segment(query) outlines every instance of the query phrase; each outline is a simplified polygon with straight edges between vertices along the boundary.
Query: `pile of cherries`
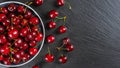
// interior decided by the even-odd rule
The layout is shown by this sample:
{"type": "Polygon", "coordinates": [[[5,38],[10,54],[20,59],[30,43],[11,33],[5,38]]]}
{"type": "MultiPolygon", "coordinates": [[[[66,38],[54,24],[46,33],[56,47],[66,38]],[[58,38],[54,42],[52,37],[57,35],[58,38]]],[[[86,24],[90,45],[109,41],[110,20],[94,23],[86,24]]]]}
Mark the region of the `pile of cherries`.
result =
{"type": "Polygon", "coordinates": [[[40,22],[39,18],[32,13],[32,11],[31,11],[25,7],[25,6],[12,3],[11,4],[4,6],[0,8],[0,63],[7,65],[17,64],[22,63],[27,61],[32,57],[38,52],[37,44],[41,41],[42,41],[43,35],[41,31],[40,32],[40,27],[38,26],[40,23],[40,22]]]}

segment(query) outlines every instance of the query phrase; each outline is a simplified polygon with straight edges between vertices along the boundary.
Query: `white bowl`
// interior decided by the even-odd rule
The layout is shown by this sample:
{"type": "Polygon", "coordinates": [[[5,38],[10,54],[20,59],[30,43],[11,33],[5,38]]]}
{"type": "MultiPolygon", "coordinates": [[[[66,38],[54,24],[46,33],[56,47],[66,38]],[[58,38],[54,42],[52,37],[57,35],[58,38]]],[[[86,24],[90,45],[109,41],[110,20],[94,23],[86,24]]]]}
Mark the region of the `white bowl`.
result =
{"type": "Polygon", "coordinates": [[[40,52],[43,46],[45,38],[45,30],[43,22],[41,18],[35,10],[29,6],[23,3],[15,1],[6,1],[8,2],[4,2],[0,3],[0,7],[3,6],[7,5],[11,3],[12,3],[25,6],[26,8],[27,6],[27,9],[31,10],[39,19],[40,20],[40,24],[39,25],[43,34],[43,39],[41,43],[37,45],[39,45],[38,49],[39,47],[39,49],[35,56],[34,56],[29,60],[25,62],[15,65],[8,65],[2,64],[0,63],[1,66],[8,67],[17,67],[22,66],[30,62],[34,59],[35,59],[35,58],[40,52]]]}

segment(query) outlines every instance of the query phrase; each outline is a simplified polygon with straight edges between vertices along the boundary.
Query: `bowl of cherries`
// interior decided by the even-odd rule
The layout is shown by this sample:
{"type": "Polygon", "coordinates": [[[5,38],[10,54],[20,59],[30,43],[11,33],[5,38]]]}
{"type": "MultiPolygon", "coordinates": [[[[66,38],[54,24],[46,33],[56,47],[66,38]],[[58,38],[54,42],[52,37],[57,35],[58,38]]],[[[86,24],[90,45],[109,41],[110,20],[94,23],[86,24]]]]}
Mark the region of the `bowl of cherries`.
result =
{"type": "Polygon", "coordinates": [[[24,65],[30,62],[38,55],[42,48],[44,43],[45,35],[45,31],[43,23],[41,18],[36,11],[29,6],[23,3],[14,1],[10,1],[6,2],[0,3],[0,64],[1,66],[10,67],[16,67],[24,65]]]}

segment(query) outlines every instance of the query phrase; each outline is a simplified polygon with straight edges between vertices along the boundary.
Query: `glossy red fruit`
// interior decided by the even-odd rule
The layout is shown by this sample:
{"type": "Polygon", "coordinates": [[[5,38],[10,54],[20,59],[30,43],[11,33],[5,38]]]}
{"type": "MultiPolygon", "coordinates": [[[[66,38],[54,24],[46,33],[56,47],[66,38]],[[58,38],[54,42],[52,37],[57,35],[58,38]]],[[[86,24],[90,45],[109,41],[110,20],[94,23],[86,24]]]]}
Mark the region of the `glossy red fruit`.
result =
{"type": "Polygon", "coordinates": [[[59,13],[55,10],[51,10],[49,13],[49,17],[52,19],[56,18],[57,17],[59,13]]]}
{"type": "Polygon", "coordinates": [[[45,57],[45,61],[48,62],[53,62],[54,60],[54,55],[52,54],[46,54],[45,57]]]}
{"type": "Polygon", "coordinates": [[[12,18],[11,17],[12,24],[17,25],[19,25],[20,21],[20,18],[16,16],[12,18]]]}
{"type": "Polygon", "coordinates": [[[27,26],[28,24],[28,20],[26,19],[22,19],[21,25],[23,26],[27,26]]]}
{"type": "Polygon", "coordinates": [[[0,55],[0,61],[4,60],[3,59],[3,55],[0,55]]]}
{"type": "Polygon", "coordinates": [[[21,54],[18,52],[17,51],[14,55],[15,58],[20,59],[22,58],[21,54]]]}
{"type": "Polygon", "coordinates": [[[23,42],[20,47],[20,49],[25,50],[29,47],[28,46],[27,42],[23,42]]]}
{"type": "Polygon", "coordinates": [[[37,32],[39,30],[37,26],[33,26],[32,28],[32,32],[33,31],[37,32]]]}
{"type": "Polygon", "coordinates": [[[59,6],[63,6],[65,4],[64,1],[65,0],[57,0],[57,5],[59,6]]]}
{"type": "Polygon", "coordinates": [[[26,37],[27,37],[28,40],[34,40],[34,35],[33,37],[32,33],[28,33],[26,37]]]}
{"type": "Polygon", "coordinates": [[[21,49],[14,47],[16,48],[13,48],[11,52],[13,55],[19,51],[21,49]]]}
{"type": "Polygon", "coordinates": [[[39,66],[38,65],[34,65],[34,66],[31,67],[33,68],[39,68],[39,66]]]}
{"type": "Polygon", "coordinates": [[[9,17],[10,19],[16,16],[14,13],[9,13],[8,15],[8,19],[9,17]]]}
{"type": "Polygon", "coordinates": [[[1,7],[0,10],[0,12],[4,13],[2,14],[7,14],[8,12],[8,11],[5,7],[1,7]]]}
{"type": "Polygon", "coordinates": [[[32,56],[34,56],[38,51],[38,49],[36,48],[30,48],[29,50],[29,54],[32,56]]]}
{"type": "Polygon", "coordinates": [[[21,5],[17,7],[18,14],[19,13],[24,13],[25,11],[25,7],[21,5]]]}
{"type": "Polygon", "coordinates": [[[26,53],[26,55],[25,53],[22,57],[23,62],[25,62],[29,60],[30,59],[30,55],[26,53]]]}
{"type": "Polygon", "coordinates": [[[23,39],[19,38],[18,37],[15,41],[14,46],[16,47],[20,47],[23,42],[23,39]]]}
{"type": "Polygon", "coordinates": [[[39,19],[37,17],[34,17],[30,18],[30,19],[29,23],[33,25],[37,25],[39,23],[39,19]]]}
{"type": "Polygon", "coordinates": [[[43,36],[43,35],[40,31],[35,38],[36,41],[39,42],[42,40],[43,36]]]}
{"type": "Polygon", "coordinates": [[[7,46],[2,46],[0,49],[0,53],[4,55],[8,55],[10,52],[10,48],[7,46]]]}
{"type": "Polygon", "coordinates": [[[0,25],[0,33],[3,33],[5,31],[4,26],[0,25]]]}
{"type": "Polygon", "coordinates": [[[48,24],[48,26],[50,29],[54,29],[56,27],[56,23],[54,21],[50,21],[48,24]]]}
{"type": "Polygon", "coordinates": [[[35,41],[30,41],[29,44],[31,47],[35,47],[37,44],[38,43],[34,40],[35,41]]]}
{"type": "Polygon", "coordinates": [[[58,28],[58,32],[61,33],[61,34],[66,32],[67,30],[66,26],[63,25],[58,28]]]}
{"type": "Polygon", "coordinates": [[[12,57],[12,62],[15,64],[17,64],[21,62],[21,59],[13,58],[12,57]]]}
{"type": "Polygon", "coordinates": [[[12,3],[8,5],[8,11],[13,12],[17,11],[16,10],[16,5],[12,3]]]}
{"type": "Polygon", "coordinates": [[[69,53],[70,52],[74,50],[74,46],[70,43],[67,43],[66,45],[66,49],[69,53]]]}
{"type": "Polygon", "coordinates": [[[5,26],[10,26],[10,20],[8,19],[6,19],[1,23],[5,26]]]}
{"type": "Polygon", "coordinates": [[[63,64],[67,62],[67,57],[63,55],[64,56],[60,56],[59,58],[59,62],[63,64]]]}
{"type": "Polygon", "coordinates": [[[7,42],[7,40],[5,35],[0,35],[0,44],[3,44],[7,42]]]}
{"type": "Polygon", "coordinates": [[[24,15],[25,18],[28,19],[32,17],[32,12],[30,11],[26,11],[24,15]]]}
{"type": "Polygon", "coordinates": [[[12,64],[11,63],[9,58],[4,58],[3,60],[3,64],[8,65],[12,64]]]}
{"type": "Polygon", "coordinates": [[[17,29],[14,29],[8,32],[8,34],[9,38],[13,39],[17,38],[19,34],[17,29]]]}
{"type": "Polygon", "coordinates": [[[63,44],[65,44],[70,43],[70,39],[67,37],[66,36],[63,40],[63,44]]]}
{"type": "Polygon", "coordinates": [[[43,0],[34,0],[34,4],[38,6],[39,6],[43,4],[43,0]]]}
{"type": "Polygon", "coordinates": [[[47,35],[47,42],[49,43],[53,43],[55,41],[55,37],[53,35],[49,35],[48,37],[47,35]]]}
{"type": "Polygon", "coordinates": [[[7,17],[6,16],[5,14],[1,13],[0,14],[0,22],[4,21],[7,17]]]}
{"type": "Polygon", "coordinates": [[[24,27],[26,28],[22,28],[20,31],[20,36],[25,37],[28,33],[28,27],[24,27]]]}

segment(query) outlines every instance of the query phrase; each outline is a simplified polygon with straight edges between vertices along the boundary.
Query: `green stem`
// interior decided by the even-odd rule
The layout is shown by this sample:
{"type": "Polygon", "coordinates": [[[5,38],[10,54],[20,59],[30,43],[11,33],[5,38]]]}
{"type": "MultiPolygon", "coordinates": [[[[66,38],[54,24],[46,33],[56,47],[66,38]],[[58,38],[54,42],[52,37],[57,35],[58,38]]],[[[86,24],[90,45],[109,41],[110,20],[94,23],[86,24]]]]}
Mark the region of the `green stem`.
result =
{"type": "Polygon", "coordinates": [[[48,54],[52,54],[50,52],[50,48],[48,46],[48,54]]]}

